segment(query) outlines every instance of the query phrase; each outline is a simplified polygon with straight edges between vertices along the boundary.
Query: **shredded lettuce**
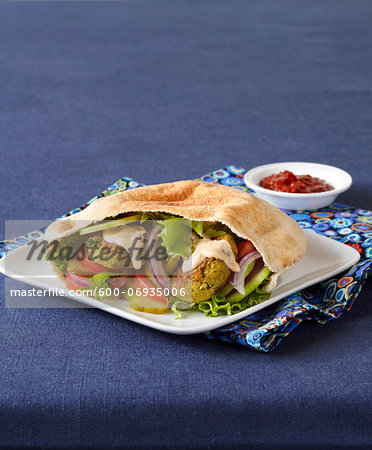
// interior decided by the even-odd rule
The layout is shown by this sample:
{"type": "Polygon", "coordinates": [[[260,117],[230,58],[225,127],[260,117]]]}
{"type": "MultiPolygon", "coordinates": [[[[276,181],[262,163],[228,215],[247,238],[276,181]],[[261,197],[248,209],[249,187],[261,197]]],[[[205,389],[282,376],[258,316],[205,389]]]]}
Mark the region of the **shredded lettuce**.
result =
{"type": "Polygon", "coordinates": [[[159,235],[162,240],[162,244],[166,249],[169,256],[172,257],[181,256],[185,258],[191,256],[191,225],[190,221],[182,218],[168,218],[168,219],[157,221],[163,227],[161,232],[159,235]]]}

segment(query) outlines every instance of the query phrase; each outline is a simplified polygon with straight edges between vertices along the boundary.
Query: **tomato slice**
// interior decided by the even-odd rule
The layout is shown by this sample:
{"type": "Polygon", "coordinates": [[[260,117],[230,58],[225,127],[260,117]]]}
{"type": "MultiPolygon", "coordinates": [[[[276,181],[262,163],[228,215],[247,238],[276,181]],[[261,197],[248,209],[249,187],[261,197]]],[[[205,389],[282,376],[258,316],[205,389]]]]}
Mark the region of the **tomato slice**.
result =
{"type": "Polygon", "coordinates": [[[73,281],[69,278],[66,278],[65,280],[65,284],[67,288],[67,289],[77,291],[75,290],[82,289],[84,288],[79,284],[73,281]]]}
{"type": "Polygon", "coordinates": [[[249,253],[256,250],[255,249],[255,248],[251,242],[252,241],[247,240],[246,241],[242,241],[237,244],[238,252],[238,260],[239,260],[244,256],[249,253]]]}
{"type": "Polygon", "coordinates": [[[119,289],[124,286],[128,279],[127,277],[121,276],[115,276],[117,277],[112,277],[109,281],[110,287],[114,289],[119,289]]]}
{"type": "Polygon", "coordinates": [[[84,256],[80,251],[77,257],[79,261],[80,264],[88,270],[94,273],[111,272],[112,272],[112,270],[100,264],[90,260],[84,256]]]}
{"type": "Polygon", "coordinates": [[[156,287],[146,275],[140,274],[142,275],[136,275],[134,278],[134,283],[136,288],[140,290],[142,296],[145,296],[143,291],[146,289],[148,290],[148,295],[145,297],[148,297],[157,302],[167,304],[168,302],[167,297],[162,294],[159,294],[158,289],[162,289],[156,287]],[[151,290],[154,290],[154,293],[151,292],[151,290]]]}
{"type": "Polygon", "coordinates": [[[66,271],[78,276],[91,276],[95,274],[95,273],[89,270],[85,267],[81,265],[79,261],[76,258],[68,260],[66,268],[66,271]]]}

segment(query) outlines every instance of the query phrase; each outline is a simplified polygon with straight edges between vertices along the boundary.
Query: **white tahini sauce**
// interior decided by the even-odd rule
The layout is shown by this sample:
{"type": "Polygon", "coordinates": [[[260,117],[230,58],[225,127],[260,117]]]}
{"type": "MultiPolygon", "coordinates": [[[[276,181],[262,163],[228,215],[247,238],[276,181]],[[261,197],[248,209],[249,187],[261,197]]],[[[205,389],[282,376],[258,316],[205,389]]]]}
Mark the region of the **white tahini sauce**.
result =
{"type": "Polygon", "coordinates": [[[206,258],[214,258],[223,261],[229,269],[235,272],[240,272],[240,265],[236,262],[235,255],[228,241],[223,239],[219,240],[213,240],[202,238],[196,246],[191,256],[183,262],[182,268],[183,272],[188,272],[199,266],[206,258]]]}
{"type": "Polygon", "coordinates": [[[132,264],[135,269],[140,269],[143,263],[143,261],[138,258],[139,250],[129,251],[133,246],[133,243],[135,248],[144,247],[144,240],[146,233],[146,229],[141,226],[131,226],[125,225],[125,226],[108,229],[103,231],[103,238],[106,242],[110,243],[115,244],[127,250],[132,264]]]}

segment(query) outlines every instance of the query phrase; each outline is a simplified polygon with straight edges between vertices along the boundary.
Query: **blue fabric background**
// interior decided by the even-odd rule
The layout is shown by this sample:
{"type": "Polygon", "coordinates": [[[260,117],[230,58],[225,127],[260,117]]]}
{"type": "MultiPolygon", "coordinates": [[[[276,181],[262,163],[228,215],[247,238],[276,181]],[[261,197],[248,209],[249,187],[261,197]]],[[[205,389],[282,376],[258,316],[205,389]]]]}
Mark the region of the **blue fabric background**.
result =
{"type": "MultiPolygon", "coordinates": [[[[338,201],[371,210],[370,175],[372,139],[372,4],[367,1],[202,1],[140,0],[119,2],[31,2],[0,3],[0,90],[1,208],[3,219],[51,219],[80,205],[124,174],[147,184],[198,176],[228,164],[250,167],[273,161],[305,160],[334,164],[352,173],[354,185],[338,201]]],[[[281,447],[366,448],[372,444],[371,421],[371,287],[369,282],[348,314],[324,326],[312,323],[302,324],[275,353],[264,355],[194,336],[169,336],[93,310],[0,310],[0,446],[32,445],[48,447],[66,446],[168,448],[264,448],[281,447]]]]}

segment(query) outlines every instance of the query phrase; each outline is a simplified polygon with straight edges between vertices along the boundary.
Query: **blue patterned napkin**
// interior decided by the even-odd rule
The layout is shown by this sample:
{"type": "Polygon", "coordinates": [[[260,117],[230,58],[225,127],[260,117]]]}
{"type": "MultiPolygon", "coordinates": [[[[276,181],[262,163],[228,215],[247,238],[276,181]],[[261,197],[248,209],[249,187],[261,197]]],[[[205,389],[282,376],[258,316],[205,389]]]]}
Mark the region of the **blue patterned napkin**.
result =
{"type": "MultiPolygon", "coordinates": [[[[366,280],[372,264],[372,212],[337,203],[333,203],[326,208],[308,211],[298,211],[282,210],[298,222],[301,227],[311,229],[318,233],[346,244],[356,249],[361,255],[360,261],[346,272],[336,277],[291,295],[273,305],[232,324],[204,334],[207,338],[240,344],[248,348],[265,352],[275,349],[283,339],[303,321],[312,319],[323,324],[339,317],[346,311],[351,309],[354,301],[366,280]]],[[[246,170],[235,166],[229,166],[201,177],[203,181],[218,183],[251,192],[245,185],[243,179],[246,170]]],[[[100,194],[81,207],[72,211],[67,215],[76,213],[85,207],[95,199],[122,191],[139,187],[143,185],[129,178],[122,178],[100,194]]],[[[26,243],[43,235],[43,230],[38,230],[12,240],[0,241],[0,258],[12,250],[26,243]]]]}

